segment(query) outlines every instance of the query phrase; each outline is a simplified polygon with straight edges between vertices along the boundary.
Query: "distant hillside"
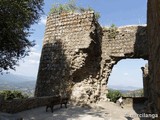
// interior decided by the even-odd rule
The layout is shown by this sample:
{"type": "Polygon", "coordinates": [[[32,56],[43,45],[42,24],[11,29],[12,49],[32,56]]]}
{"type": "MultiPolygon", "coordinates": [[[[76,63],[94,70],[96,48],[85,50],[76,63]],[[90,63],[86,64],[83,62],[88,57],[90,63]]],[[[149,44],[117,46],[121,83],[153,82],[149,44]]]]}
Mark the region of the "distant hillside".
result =
{"type": "Polygon", "coordinates": [[[3,74],[5,75],[0,75],[0,90],[19,90],[31,96],[33,96],[36,82],[36,78],[32,77],[24,76],[20,75],[8,74],[3,74]]]}
{"type": "Polygon", "coordinates": [[[141,87],[127,86],[121,86],[113,85],[109,85],[108,88],[111,89],[125,91],[131,91],[139,89],[141,89],[141,87]]]}
{"type": "MultiPolygon", "coordinates": [[[[27,95],[33,96],[35,88],[36,80],[36,78],[32,77],[25,76],[21,75],[7,74],[3,74],[5,75],[0,75],[0,90],[19,90],[23,92],[29,94],[27,95]]],[[[118,90],[125,96],[131,97],[134,96],[139,96],[141,95],[143,90],[142,89],[138,87],[126,86],[116,86],[112,85],[107,87],[110,89],[117,90],[118,90]]]]}
{"type": "Polygon", "coordinates": [[[6,80],[4,81],[17,82],[32,81],[35,81],[36,79],[36,78],[22,75],[8,74],[2,74],[4,75],[0,75],[0,82],[6,80]]]}
{"type": "Polygon", "coordinates": [[[107,87],[111,90],[117,90],[121,92],[124,97],[142,97],[143,95],[143,88],[136,87],[130,86],[109,86],[107,87]]]}
{"type": "Polygon", "coordinates": [[[144,96],[143,91],[143,89],[137,89],[139,90],[129,91],[125,93],[123,93],[124,97],[143,97],[144,96]]]}

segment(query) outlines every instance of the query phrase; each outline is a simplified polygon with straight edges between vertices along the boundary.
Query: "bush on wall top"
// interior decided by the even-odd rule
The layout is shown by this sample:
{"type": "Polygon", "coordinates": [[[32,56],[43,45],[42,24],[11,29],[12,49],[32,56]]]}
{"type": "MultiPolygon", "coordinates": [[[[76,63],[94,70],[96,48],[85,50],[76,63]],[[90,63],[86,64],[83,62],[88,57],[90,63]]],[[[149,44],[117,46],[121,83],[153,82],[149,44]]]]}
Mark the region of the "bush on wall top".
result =
{"type": "Polygon", "coordinates": [[[77,6],[75,0],[69,0],[69,2],[65,4],[53,4],[51,9],[49,13],[49,16],[51,14],[58,13],[59,14],[69,12],[80,12],[81,13],[87,11],[93,11],[95,12],[95,18],[98,20],[100,18],[100,14],[99,13],[94,11],[94,9],[93,9],[90,7],[86,8],[77,6]]]}

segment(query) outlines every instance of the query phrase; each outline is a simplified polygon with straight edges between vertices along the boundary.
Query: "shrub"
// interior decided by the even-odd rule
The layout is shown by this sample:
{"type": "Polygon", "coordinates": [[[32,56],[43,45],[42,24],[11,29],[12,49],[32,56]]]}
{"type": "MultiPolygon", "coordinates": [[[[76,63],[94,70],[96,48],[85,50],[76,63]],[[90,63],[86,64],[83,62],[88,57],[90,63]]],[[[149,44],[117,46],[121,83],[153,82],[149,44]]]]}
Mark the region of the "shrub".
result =
{"type": "Polygon", "coordinates": [[[117,29],[116,25],[112,24],[109,28],[105,27],[104,26],[104,30],[108,31],[108,38],[111,39],[115,39],[119,32],[117,31],[118,27],[117,29]]]}
{"type": "Polygon", "coordinates": [[[97,20],[100,18],[100,14],[94,10],[90,7],[86,8],[77,6],[75,0],[69,0],[69,2],[65,4],[53,4],[51,9],[49,13],[49,14],[56,13],[61,14],[59,13],[73,12],[80,12],[81,13],[87,11],[93,11],[95,12],[95,17],[97,20]]]}
{"type": "Polygon", "coordinates": [[[108,95],[107,93],[107,98],[109,98],[112,102],[116,102],[122,95],[120,92],[121,91],[115,90],[109,90],[108,95]]]}
{"type": "Polygon", "coordinates": [[[4,99],[7,100],[12,100],[16,98],[19,99],[29,98],[27,97],[29,96],[23,95],[21,91],[17,91],[13,90],[15,91],[7,90],[2,90],[4,91],[0,91],[0,95],[4,96],[4,99]]]}
{"type": "Polygon", "coordinates": [[[79,11],[81,12],[90,11],[94,11],[95,13],[95,17],[97,21],[100,17],[100,13],[95,11],[93,8],[89,7],[87,8],[79,7],[79,11]]]}

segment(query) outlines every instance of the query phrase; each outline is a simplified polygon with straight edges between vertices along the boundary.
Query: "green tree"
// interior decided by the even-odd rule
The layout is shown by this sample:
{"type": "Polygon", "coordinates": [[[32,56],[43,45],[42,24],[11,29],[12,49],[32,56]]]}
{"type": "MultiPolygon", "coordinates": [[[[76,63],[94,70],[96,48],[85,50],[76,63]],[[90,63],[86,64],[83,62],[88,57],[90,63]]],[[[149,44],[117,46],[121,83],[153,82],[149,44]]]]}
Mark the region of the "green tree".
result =
{"type": "Polygon", "coordinates": [[[108,95],[107,93],[107,98],[109,98],[112,102],[116,102],[122,95],[120,92],[121,91],[115,90],[109,90],[108,95]]]}
{"type": "Polygon", "coordinates": [[[44,3],[43,0],[0,0],[0,70],[1,74],[4,70],[14,69],[15,71],[15,65],[17,65],[18,61],[28,55],[31,46],[32,48],[35,44],[35,42],[28,39],[31,33],[30,30],[31,25],[38,22],[39,19],[41,14],[43,13],[42,7],[44,3]]]}
{"type": "Polygon", "coordinates": [[[12,100],[16,98],[17,99],[23,99],[28,98],[28,95],[24,94],[21,93],[23,92],[19,91],[13,90],[15,91],[7,90],[2,90],[4,91],[0,91],[0,95],[4,96],[4,99],[7,100],[12,100]]]}

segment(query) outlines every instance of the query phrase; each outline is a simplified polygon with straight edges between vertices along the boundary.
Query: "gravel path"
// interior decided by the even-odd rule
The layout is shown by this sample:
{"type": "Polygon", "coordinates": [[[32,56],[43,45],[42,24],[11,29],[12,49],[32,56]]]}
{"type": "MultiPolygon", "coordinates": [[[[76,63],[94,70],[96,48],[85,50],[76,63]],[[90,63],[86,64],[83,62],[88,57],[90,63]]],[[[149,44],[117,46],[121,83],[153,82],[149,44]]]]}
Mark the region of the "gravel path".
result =
{"type": "Polygon", "coordinates": [[[26,111],[15,114],[14,115],[16,116],[23,117],[23,120],[139,120],[141,119],[136,116],[137,114],[133,109],[131,105],[125,105],[124,108],[122,108],[116,104],[108,102],[101,102],[101,103],[94,105],[92,105],[92,108],[86,107],[81,107],[73,106],[69,105],[68,108],[59,108],[59,106],[55,106],[54,111],[52,114],[51,111],[45,112],[45,107],[42,107],[26,111]]]}

